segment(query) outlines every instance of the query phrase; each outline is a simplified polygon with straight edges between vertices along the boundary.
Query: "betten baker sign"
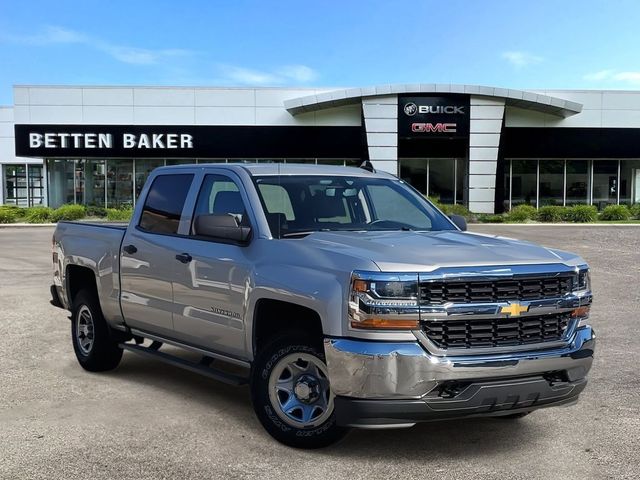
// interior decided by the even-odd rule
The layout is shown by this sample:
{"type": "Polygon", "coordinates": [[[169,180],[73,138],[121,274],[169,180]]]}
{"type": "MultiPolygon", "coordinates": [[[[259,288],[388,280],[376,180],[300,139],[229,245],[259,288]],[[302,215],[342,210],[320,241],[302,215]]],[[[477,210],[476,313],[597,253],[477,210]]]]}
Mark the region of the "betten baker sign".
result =
{"type": "Polygon", "coordinates": [[[469,95],[452,95],[442,96],[415,96],[398,98],[398,136],[406,138],[457,138],[469,136],[469,95]]]}

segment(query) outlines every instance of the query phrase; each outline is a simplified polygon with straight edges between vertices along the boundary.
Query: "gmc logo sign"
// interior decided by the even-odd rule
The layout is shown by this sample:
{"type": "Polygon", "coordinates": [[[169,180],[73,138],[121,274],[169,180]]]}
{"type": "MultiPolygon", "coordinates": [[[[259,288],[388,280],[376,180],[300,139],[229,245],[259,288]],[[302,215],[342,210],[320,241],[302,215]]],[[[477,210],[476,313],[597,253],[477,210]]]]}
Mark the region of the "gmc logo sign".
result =
{"type": "Polygon", "coordinates": [[[424,133],[457,133],[457,123],[412,123],[411,128],[411,132],[424,133]]]}

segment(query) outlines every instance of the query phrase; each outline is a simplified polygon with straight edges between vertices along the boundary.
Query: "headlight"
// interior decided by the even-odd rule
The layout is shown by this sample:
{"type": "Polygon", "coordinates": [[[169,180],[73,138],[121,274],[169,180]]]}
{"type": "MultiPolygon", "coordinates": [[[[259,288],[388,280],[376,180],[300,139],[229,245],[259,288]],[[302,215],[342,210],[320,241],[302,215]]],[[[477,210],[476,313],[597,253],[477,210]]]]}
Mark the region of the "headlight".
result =
{"type": "Polygon", "coordinates": [[[417,275],[405,274],[384,274],[365,272],[353,272],[349,297],[349,317],[351,327],[359,329],[408,330],[419,328],[419,288],[417,275]]]}
{"type": "Polygon", "coordinates": [[[579,307],[573,310],[571,316],[575,318],[579,319],[578,327],[586,326],[589,318],[591,300],[592,302],[591,289],[590,270],[585,266],[581,266],[578,271],[573,291],[577,293],[581,299],[579,307]]]}
{"type": "Polygon", "coordinates": [[[576,291],[588,291],[591,289],[590,274],[588,268],[580,268],[578,271],[575,284],[573,290],[576,291]]]}

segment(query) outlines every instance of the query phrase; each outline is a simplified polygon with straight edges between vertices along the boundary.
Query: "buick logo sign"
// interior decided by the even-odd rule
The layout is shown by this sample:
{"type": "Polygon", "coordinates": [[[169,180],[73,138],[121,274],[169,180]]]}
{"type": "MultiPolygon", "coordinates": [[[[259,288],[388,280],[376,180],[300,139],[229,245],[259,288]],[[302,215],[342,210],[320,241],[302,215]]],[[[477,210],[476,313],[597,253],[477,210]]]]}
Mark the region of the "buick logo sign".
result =
{"type": "Polygon", "coordinates": [[[418,110],[418,108],[416,104],[412,102],[405,104],[404,109],[404,113],[408,116],[412,116],[416,114],[418,110]]]}

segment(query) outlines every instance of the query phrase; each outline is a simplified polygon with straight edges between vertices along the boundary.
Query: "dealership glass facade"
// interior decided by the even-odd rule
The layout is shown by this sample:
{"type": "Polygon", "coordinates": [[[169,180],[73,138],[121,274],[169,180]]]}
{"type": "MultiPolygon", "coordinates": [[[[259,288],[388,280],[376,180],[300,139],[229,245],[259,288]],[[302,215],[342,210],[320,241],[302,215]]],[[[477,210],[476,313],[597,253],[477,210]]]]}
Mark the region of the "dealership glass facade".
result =
{"type": "MultiPolygon", "coordinates": [[[[154,169],[160,166],[195,163],[268,162],[343,165],[358,165],[359,159],[332,159],[310,158],[286,159],[281,158],[247,159],[195,159],[191,158],[153,159],[145,158],[123,159],[83,158],[81,159],[46,159],[46,165],[48,180],[48,205],[54,208],[64,204],[79,204],[102,207],[120,207],[133,206],[141,192],[147,178],[154,169]]],[[[40,170],[40,185],[42,185],[42,166],[38,166],[40,170]]],[[[41,192],[40,203],[44,200],[41,192]]],[[[5,189],[5,198],[10,198],[7,194],[5,189]]],[[[25,201],[19,205],[27,205],[25,201]]]]}
{"type": "Polygon", "coordinates": [[[14,205],[26,207],[40,205],[44,204],[44,191],[43,166],[35,164],[6,164],[2,166],[3,190],[4,203],[8,205],[14,205]]]}
{"type": "Polygon", "coordinates": [[[527,204],[537,207],[548,205],[561,205],[592,204],[601,209],[610,204],[629,204],[640,203],[640,159],[507,159],[504,178],[504,206],[506,210],[520,204],[527,204]]]}
{"type": "Polygon", "coordinates": [[[434,198],[438,198],[440,202],[447,204],[460,203],[465,204],[466,160],[461,158],[405,158],[399,160],[400,172],[400,177],[406,181],[423,194],[434,198]]]}

